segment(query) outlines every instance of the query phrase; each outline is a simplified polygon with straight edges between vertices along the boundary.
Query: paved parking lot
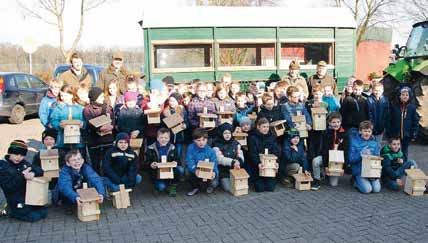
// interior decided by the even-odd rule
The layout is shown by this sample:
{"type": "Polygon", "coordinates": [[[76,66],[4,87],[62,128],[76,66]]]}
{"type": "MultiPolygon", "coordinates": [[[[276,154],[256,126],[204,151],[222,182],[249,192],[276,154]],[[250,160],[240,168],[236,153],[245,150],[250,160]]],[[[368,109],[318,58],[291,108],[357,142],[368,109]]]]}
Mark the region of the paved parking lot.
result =
{"type": "MultiPolygon", "coordinates": [[[[380,194],[364,195],[359,193],[349,185],[349,177],[342,177],[338,188],[323,185],[318,192],[299,192],[279,185],[275,192],[258,194],[252,191],[249,195],[237,198],[221,191],[209,195],[201,193],[193,197],[185,197],[187,185],[181,185],[178,196],[174,199],[162,194],[155,194],[147,181],[132,193],[132,207],[128,209],[113,209],[109,201],[105,202],[101,209],[102,214],[99,222],[80,223],[75,216],[66,216],[61,208],[51,208],[47,219],[36,223],[25,223],[6,218],[0,218],[0,242],[168,242],[342,242],[428,242],[428,196],[418,197],[411,197],[401,192],[396,193],[383,189],[380,194]]],[[[15,138],[28,139],[35,145],[40,138],[41,127],[36,119],[32,119],[19,126],[0,124],[0,134],[3,138],[0,143],[2,155],[7,149],[8,142],[15,138]]],[[[410,156],[421,164],[424,171],[428,172],[428,146],[412,145],[410,156]]],[[[1,194],[0,202],[5,200],[1,194]]]]}

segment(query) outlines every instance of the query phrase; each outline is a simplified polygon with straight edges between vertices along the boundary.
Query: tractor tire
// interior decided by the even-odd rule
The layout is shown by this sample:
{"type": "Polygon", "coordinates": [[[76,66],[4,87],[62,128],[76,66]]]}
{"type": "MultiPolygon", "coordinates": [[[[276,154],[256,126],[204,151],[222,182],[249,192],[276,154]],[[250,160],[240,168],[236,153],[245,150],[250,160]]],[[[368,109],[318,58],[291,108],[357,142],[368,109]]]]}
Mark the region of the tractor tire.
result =
{"type": "Polygon", "coordinates": [[[415,77],[413,84],[413,88],[415,95],[417,108],[417,112],[420,117],[419,125],[420,125],[419,129],[419,133],[418,135],[421,141],[428,141],[428,76],[425,76],[420,73],[419,73],[415,77]]]}
{"type": "Polygon", "coordinates": [[[11,114],[9,118],[9,122],[13,124],[21,124],[24,120],[26,114],[25,109],[22,105],[16,104],[12,109],[11,114]]]}

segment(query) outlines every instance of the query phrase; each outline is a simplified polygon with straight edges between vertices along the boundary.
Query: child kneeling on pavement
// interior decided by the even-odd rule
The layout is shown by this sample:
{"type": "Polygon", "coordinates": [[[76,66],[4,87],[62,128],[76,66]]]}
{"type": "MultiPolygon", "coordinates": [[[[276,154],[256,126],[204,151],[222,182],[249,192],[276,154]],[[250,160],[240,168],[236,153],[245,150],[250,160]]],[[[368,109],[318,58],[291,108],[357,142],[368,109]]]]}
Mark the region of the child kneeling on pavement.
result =
{"type": "Polygon", "coordinates": [[[33,206],[25,204],[26,185],[26,181],[38,177],[43,176],[43,172],[41,168],[30,163],[25,159],[28,149],[28,147],[24,141],[20,140],[14,140],[10,145],[4,160],[0,160],[0,186],[5,196],[8,206],[8,214],[13,218],[24,221],[31,222],[39,221],[47,216],[47,208],[42,206],[33,206]]]}
{"type": "Polygon", "coordinates": [[[141,183],[143,178],[137,174],[137,165],[138,157],[136,153],[131,149],[129,144],[130,138],[127,133],[122,132],[116,135],[115,146],[109,149],[106,153],[102,164],[104,176],[102,179],[104,184],[110,192],[116,192],[120,190],[119,184],[124,184],[125,188],[132,188],[141,183]]]}
{"type": "Polygon", "coordinates": [[[157,192],[162,192],[168,189],[169,196],[176,196],[177,189],[177,185],[179,181],[181,176],[184,175],[184,168],[180,164],[180,157],[177,152],[175,145],[170,143],[170,131],[166,128],[160,128],[157,132],[157,141],[147,147],[146,158],[145,160],[147,165],[151,167],[150,175],[151,173],[151,179],[154,184],[154,187],[157,192]],[[162,156],[165,156],[167,162],[177,162],[177,167],[173,168],[174,179],[158,179],[157,177],[158,163],[162,161],[162,156]]]}
{"type": "Polygon", "coordinates": [[[306,174],[309,174],[309,165],[305,155],[304,147],[303,143],[300,139],[299,132],[297,129],[293,128],[288,133],[288,139],[284,140],[283,151],[283,157],[281,161],[280,170],[282,180],[282,184],[287,185],[291,184],[294,180],[293,175],[298,173],[301,166],[306,174]]]}

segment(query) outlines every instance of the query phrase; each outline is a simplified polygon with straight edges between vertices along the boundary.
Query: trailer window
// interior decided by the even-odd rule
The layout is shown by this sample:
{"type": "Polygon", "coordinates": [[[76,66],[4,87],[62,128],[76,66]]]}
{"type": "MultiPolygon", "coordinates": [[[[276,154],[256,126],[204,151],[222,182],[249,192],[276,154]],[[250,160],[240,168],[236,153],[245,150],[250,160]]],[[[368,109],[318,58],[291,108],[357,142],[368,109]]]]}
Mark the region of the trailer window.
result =
{"type": "Polygon", "coordinates": [[[219,66],[256,66],[271,67],[275,67],[275,44],[219,44],[219,66]]]}
{"type": "Polygon", "coordinates": [[[298,61],[300,65],[316,65],[319,61],[324,60],[330,65],[334,65],[333,50],[333,43],[281,43],[281,68],[288,68],[290,62],[294,60],[298,61]]]}
{"type": "Polygon", "coordinates": [[[154,45],[154,68],[183,68],[206,67],[212,67],[212,44],[190,44],[182,45],[176,44],[174,45],[154,45]]]}

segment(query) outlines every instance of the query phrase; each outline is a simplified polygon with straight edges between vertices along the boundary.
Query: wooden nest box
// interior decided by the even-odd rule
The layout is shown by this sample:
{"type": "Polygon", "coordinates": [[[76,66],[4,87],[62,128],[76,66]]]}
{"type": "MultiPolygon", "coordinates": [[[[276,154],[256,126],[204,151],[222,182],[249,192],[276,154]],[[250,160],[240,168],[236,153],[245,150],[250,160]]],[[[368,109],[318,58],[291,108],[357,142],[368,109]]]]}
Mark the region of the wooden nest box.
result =
{"type": "Polygon", "coordinates": [[[238,196],[247,195],[249,190],[248,181],[249,176],[245,169],[232,169],[231,168],[230,173],[231,192],[234,196],[238,196]]]}
{"type": "Polygon", "coordinates": [[[344,151],[340,150],[329,150],[329,159],[328,166],[329,167],[325,168],[327,176],[341,176],[345,173],[344,172],[343,166],[345,161],[344,156],[344,151]]]}
{"type": "Polygon", "coordinates": [[[264,177],[276,177],[276,174],[278,170],[277,156],[268,153],[268,149],[265,149],[265,153],[263,154],[259,154],[260,159],[263,169],[259,169],[259,176],[264,177]]]}
{"type": "Polygon", "coordinates": [[[361,175],[361,177],[366,178],[380,178],[382,169],[381,162],[383,159],[382,157],[371,155],[362,155],[361,175]]]}
{"type": "Polygon", "coordinates": [[[131,138],[130,141],[130,146],[133,151],[138,155],[139,155],[140,149],[141,148],[143,143],[143,139],[141,138],[131,138]]]}
{"type": "Polygon", "coordinates": [[[40,150],[40,154],[41,168],[43,169],[44,173],[44,177],[49,178],[55,178],[59,177],[59,158],[58,149],[50,149],[46,150],[40,150]]]}
{"type": "Polygon", "coordinates": [[[206,158],[205,161],[199,161],[197,165],[196,173],[195,173],[197,177],[203,179],[203,181],[211,180],[214,179],[214,163],[209,162],[208,158],[207,160],[206,158]]]}
{"type": "Polygon", "coordinates": [[[97,134],[101,136],[108,135],[108,134],[112,134],[112,131],[106,132],[102,132],[99,130],[102,126],[107,125],[112,123],[112,121],[109,115],[105,114],[106,115],[101,115],[97,117],[90,120],[89,121],[90,124],[96,128],[97,128],[97,134]]]}
{"type": "Polygon", "coordinates": [[[80,143],[80,127],[81,121],[79,120],[65,120],[61,121],[60,125],[64,130],[64,144],[76,144],[80,143]]]}
{"type": "Polygon", "coordinates": [[[426,183],[427,177],[422,170],[418,169],[415,169],[411,168],[413,169],[406,169],[405,171],[407,175],[405,181],[404,191],[408,194],[414,196],[423,196],[426,189],[426,183]]]}
{"type": "Polygon", "coordinates": [[[119,191],[110,193],[113,197],[112,203],[114,208],[120,209],[125,208],[127,208],[131,206],[129,193],[133,190],[131,189],[126,189],[124,185],[125,184],[120,184],[119,187],[119,191]]]}
{"type": "Polygon", "coordinates": [[[295,189],[299,190],[300,191],[311,190],[311,183],[313,180],[311,176],[312,175],[308,175],[302,172],[302,167],[299,167],[298,173],[293,175],[293,176],[295,180],[295,189]]]}
{"type": "Polygon", "coordinates": [[[277,137],[283,136],[286,131],[286,120],[277,120],[279,121],[275,121],[271,123],[270,124],[270,129],[273,134],[277,137]]]}
{"type": "Polygon", "coordinates": [[[154,109],[150,109],[143,111],[145,112],[143,113],[147,115],[147,120],[148,124],[159,124],[160,122],[160,118],[161,110],[158,108],[152,108],[154,109]]]}
{"type": "Polygon", "coordinates": [[[168,128],[175,134],[177,134],[185,129],[186,129],[186,125],[185,125],[183,117],[178,114],[179,113],[175,113],[165,118],[164,117],[163,121],[168,128]]]}
{"type": "Polygon", "coordinates": [[[177,162],[167,162],[167,157],[165,156],[161,156],[161,162],[158,162],[156,166],[157,166],[157,179],[174,179],[174,172],[173,170],[176,166],[177,168],[177,162]]]}
{"type": "Polygon", "coordinates": [[[83,183],[83,188],[77,190],[77,194],[79,195],[81,201],[82,201],[81,205],[78,205],[78,212],[77,212],[79,220],[83,222],[98,220],[99,220],[100,215],[99,202],[99,195],[95,188],[89,188],[87,187],[87,183],[83,183]]]}
{"type": "Polygon", "coordinates": [[[321,131],[326,130],[327,126],[326,122],[327,120],[327,109],[326,109],[323,107],[319,107],[315,108],[312,108],[311,110],[312,116],[313,130],[317,131],[321,131]]]}
{"type": "Polygon", "coordinates": [[[28,205],[39,206],[43,206],[48,204],[48,190],[50,178],[40,177],[34,177],[33,179],[29,180],[26,181],[26,185],[25,204],[28,205]]]}
{"type": "Polygon", "coordinates": [[[217,114],[219,118],[219,124],[228,123],[233,124],[233,117],[235,113],[230,111],[225,111],[223,106],[220,106],[220,110],[217,114]]]}
{"type": "Polygon", "coordinates": [[[234,133],[232,134],[236,141],[242,146],[247,146],[247,140],[248,134],[244,132],[243,133],[240,129],[236,129],[234,133]]]}
{"type": "Polygon", "coordinates": [[[304,115],[302,115],[300,111],[297,111],[297,115],[296,116],[292,116],[292,122],[295,123],[295,127],[299,132],[299,136],[302,138],[306,138],[308,137],[308,133],[306,125],[306,119],[304,115]]]}
{"type": "Polygon", "coordinates": [[[208,114],[207,111],[206,107],[204,107],[204,111],[203,113],[199,113],[198,115],[200,118],[200,127],[203,128],[214,128],[216,127],[216,123],[217,115],[213,114],[208,114]]]}

